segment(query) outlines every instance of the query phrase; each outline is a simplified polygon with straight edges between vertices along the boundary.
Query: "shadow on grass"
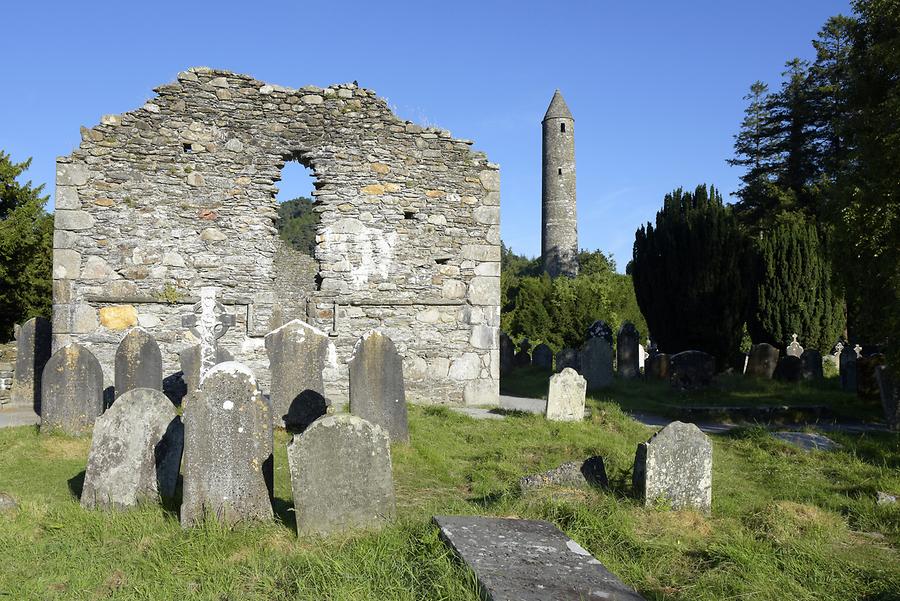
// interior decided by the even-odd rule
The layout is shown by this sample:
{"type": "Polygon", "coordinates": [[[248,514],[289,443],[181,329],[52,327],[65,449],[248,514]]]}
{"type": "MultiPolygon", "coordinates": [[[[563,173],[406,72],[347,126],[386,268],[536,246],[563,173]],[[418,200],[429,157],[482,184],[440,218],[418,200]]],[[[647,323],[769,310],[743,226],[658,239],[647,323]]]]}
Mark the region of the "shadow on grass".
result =
{"type": "Polygon", "coordinates": [[[73,495],[80,502],[84,485],[86,471],[82,470],[81,472],[67,480],[68,488],[73,495]]]}
{"type": "Polygon", "coordinates": [[[296,532],[296,518],[292,500],[287,500],[275,497],[272,501],[273,510],[278,521],[293,532],[296,532]]]}

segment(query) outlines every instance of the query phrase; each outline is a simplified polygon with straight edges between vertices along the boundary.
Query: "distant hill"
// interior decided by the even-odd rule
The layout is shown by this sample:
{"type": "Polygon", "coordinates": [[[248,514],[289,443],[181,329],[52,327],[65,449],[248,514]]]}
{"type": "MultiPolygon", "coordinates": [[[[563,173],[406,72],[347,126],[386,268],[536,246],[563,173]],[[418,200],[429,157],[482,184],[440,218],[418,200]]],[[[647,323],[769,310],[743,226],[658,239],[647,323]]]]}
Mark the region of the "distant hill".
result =
{"type": "Polygon", "coordinates": [[[320,215],[313,210],[313,201],[306,197],[299,197],[280,204],[278,208],[278,217],[276,224],[281,239],[288,243],[295,249],[310,256],[314,256],[316,230],[320,220],[320,215]]]}

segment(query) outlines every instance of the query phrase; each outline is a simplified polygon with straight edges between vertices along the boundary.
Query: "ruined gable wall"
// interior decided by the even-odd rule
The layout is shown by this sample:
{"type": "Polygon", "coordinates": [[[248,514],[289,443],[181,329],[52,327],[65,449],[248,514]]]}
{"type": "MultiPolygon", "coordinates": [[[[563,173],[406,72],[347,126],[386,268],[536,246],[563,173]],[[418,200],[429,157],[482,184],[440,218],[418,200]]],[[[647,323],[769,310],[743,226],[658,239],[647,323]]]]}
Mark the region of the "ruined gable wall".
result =
{"type": "Polygon", "coordinates": [[[346,360],[357,336],[370,327],[382,327],[404,356],[410,399],[430,403],[491,402],[498,390],[499,262],[499,172],[484,156],[442,130],[422,128],[399,120],[373,92],[350,85],[291,90],[225,71],[193,69],[155,91],[159,94],[137,111],[104,117],[97,127],[83,130],[80,149],[58,160],[56,230],[54,240],[54,347],[76,340],[89,346],[104,366],[110,385],[115,347],[128,327],[141,324],[160,341],[167,375],[178,371],[177,352],[195,342],[180,322],[203,285],[222,286],[226,307],[237,315],[237,324],[221,341],[237,358],[254,368],[263,384],[269,380],[262,336],[280,322],[299,317],[334,335],[339,364],[327,374],[330,397],[346,399],[346,360]],[[306,315],[297,312],[296,292],[281,290],[276,268],[275,191],[283,163],[291,157],[302,161],[316,174],[316,210],[322,213],[316,248],[317,277],[304,292],[306,315]]]}

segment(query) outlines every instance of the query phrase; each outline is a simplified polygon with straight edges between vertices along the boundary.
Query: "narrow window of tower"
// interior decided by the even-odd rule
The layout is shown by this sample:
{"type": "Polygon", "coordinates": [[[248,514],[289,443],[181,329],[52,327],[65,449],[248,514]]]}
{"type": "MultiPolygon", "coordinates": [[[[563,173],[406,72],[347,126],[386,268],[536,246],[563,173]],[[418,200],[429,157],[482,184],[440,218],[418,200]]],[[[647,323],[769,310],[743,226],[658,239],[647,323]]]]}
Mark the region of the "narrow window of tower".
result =
{"type": "Polygon", "coordinates": [[[565,133],[566,129],[566,127],[565,123],[561,123],[560,126],[560,131],[563,133],[565,133]]]}

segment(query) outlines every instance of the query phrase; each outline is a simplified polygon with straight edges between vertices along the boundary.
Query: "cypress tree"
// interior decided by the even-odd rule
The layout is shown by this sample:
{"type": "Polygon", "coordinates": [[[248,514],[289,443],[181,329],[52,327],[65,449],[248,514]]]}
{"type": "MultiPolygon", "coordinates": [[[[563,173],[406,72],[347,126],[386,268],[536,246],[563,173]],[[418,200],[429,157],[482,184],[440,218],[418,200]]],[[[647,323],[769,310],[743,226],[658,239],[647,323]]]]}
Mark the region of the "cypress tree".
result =
{"type": "Polygon", "coordinates": [[[657,213],[655,227],[649,223],[637,230],[634,246],[632,271],[635,294],[650,331],[663,352],[674,353],[690,349],[701,350],[714,355],[722,368],[739,349],[748,306],[748,244],[730,207],[724,205],[720,193],[712,186],[701,185],[692,193],[678,189],[665,197],[663,209],[657,213]]]}
{"type": "Polygon", "coordinates": [[[843,298],[833,290],[831,283],[832,269],[825,246],[815,226],[798,214],[783,214],[768,234],[757,237],[755,248],[756,269],[755,286],[747,328],[754,343],[765,342],[784,349],[794,333],[798,334],[801,344],[827,353],[844,328],[843,298]]]}

